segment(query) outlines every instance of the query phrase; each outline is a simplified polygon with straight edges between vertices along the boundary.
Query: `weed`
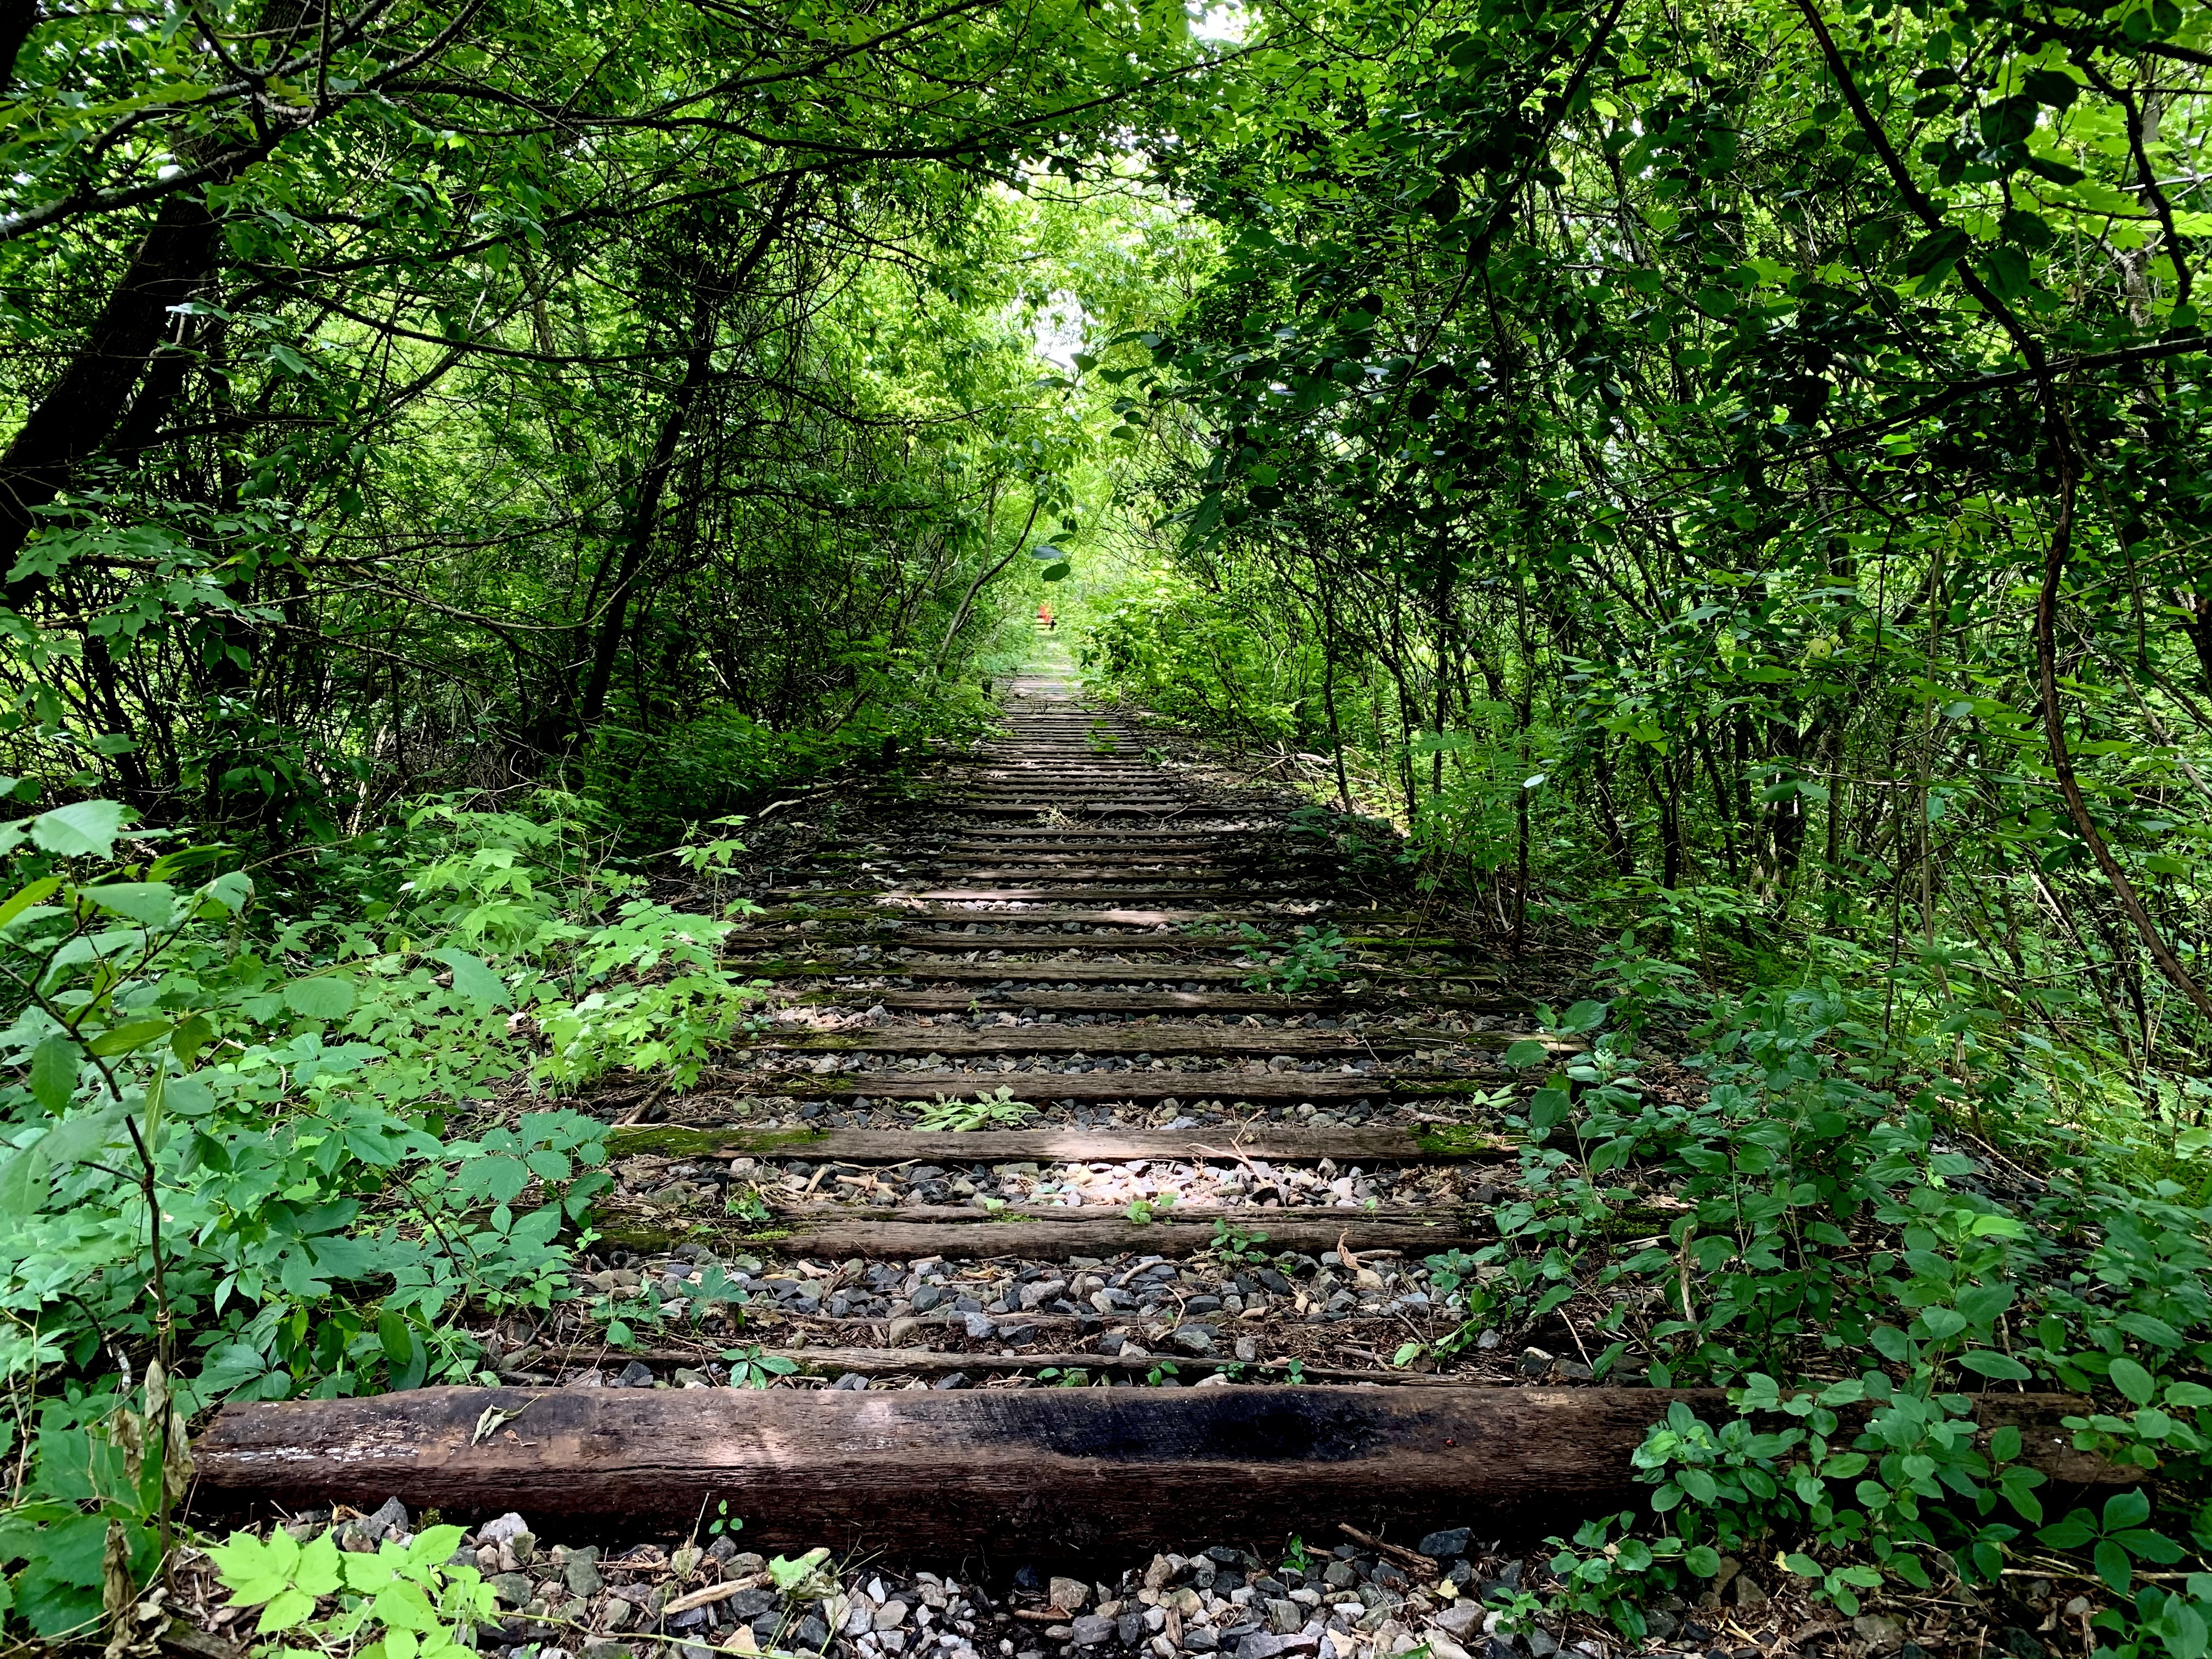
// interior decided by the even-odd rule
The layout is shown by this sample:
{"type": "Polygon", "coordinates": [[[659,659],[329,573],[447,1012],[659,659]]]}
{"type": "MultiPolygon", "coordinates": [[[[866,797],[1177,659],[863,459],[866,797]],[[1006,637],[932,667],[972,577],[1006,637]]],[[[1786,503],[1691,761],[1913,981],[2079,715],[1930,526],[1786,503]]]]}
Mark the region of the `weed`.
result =
{"type": "Polygon", "coordinates": [[[1216,1219],[1212,1240],[1207,1248],[1209,1253],[1225,1266],[1255,1266],[1265,1262],[1267,1253],[1259,1248],[1267,1241],[1268,1235],[1260,1231],[1242,1230],[1222,1219],[1216,1219]]]}
{"type": "Polygon", "coordinates": [[[1010,1088],[1002,1085],[992,1093],[979,1092],[972,1103],[939,1096],[932,1105],[921,1108],[916,1119],[917,1127],[927,1132],[968,1132],[990,1127],[1017,1127],[1036,1116],[1038,1109],[1033,1103],[1015,1098],[1010,1088]]]}
{"type": "Polygon", "coordinates": [[[785,1356],[766,1354],[758,1344],[725,1349],[720,1356],[729,1369],[730,1387],[766,1389],[777,1378],[793,1374],[798,1369],[797,1362],[785,1356]]]}
{"type": "Polygon", "coordinates": [[[1290,942],[1278,945],[1258,928],[1243,923],[1237,934],[1254,947],[1250,954],[1261,959],[1243,982],[1249,988],[1296,996],[1315,986],[1338,982],[1348,951],[1343,934],[1338,928],[1299,925],[1290,942]]]}

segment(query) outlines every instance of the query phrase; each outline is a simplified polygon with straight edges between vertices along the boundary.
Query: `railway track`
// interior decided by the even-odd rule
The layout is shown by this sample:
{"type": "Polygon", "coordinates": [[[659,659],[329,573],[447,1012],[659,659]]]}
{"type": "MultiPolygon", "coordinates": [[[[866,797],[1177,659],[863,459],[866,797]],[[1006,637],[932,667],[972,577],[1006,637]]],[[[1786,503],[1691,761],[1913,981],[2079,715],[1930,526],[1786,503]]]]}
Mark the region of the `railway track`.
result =
{"type": "MultiPolygon", "coordinates": [[[[1516,1146],[1499,1050],[1528,1034],[1528,1008],[1493,966],[1405,909],[1386,908],[1350,887],[1328,843],[1286,823],[1283,807],[1207,800],[1150,758],[1128,724],[1042,678],[1015,684],[1000,738],[946,773],[904,830],[823,848],[811,867],[783,872],[733,948],[775,990],[772,1024],[674,1109],[681,1121],[616,1132],[620,1188],[599,1224],[627,1255],[604,1257],[603,1285],[702,1279],[687,1256],[732,1263],[747,1278],[746,1337],[851,1388],[1011,1386],[1086,1370],[1108,1381],[1184,1387],[1214,1379],[1382,1375],[1408,1343],[1426,1350],[1457,1333],[1464,1317],[1426,1260],[1492,1238],[1516,1146]],[[1255,982],[1255,963],[1281,955],[1302,925],[1344,936],[1335,977],[1291,994],[1255,982]],[[927,1133],[964,1112],[975,1128],[927,1133]]],[[[1535,1362],[1476,1347],[1467,1363],[1494,1376],[1535,1362]]],[[[550,1361],[509,1373],[516,1381],[568,1381],[550,1361]]],[[[1588,1380],[1585,1357],[1567,1352],[1559,1380],[1588,1380]]]]}
{"type": "MultiPolygon", "coordinates": [[[[690,1653],[774,1648],[870,1659],[910,1650],[879,1621],[931,1591],[968,1618],[921,1645],[958,1659],[1202,1654],[1389,1656],[1425,1640],[1444,1659],[1483,1649],[1443,1583],[1489,1575],[1474,1538],[1541,1531],[1637,1497],[1629,1455],[1672,1397],[1725,1413],[1721,1397],[1595,1385],[1583,1333],[1564,1320],[1547,1348],[1469,1318],[1499,1207],[1520,1200],[1519,1117],[1500,1052],[1533,1025],[1509,975],[1419,915],[1368,898],[1285,809],[1207,796],[1149,758],[1129,725],[1042,677],[1014,685],[1001,736],[912,799],[779,872],[732,949],[772,990],[757,1030],[691,1094],[615,1105],[614,1172],[577,1302],[485,1334],[499,1386],[226,1408],[198,1446],[202,1504],[425,1504],[471,1519],[513,1509],[556,1528],[693,1534],[708,1515],[744,1516],[745,1544],[890,1551],[909,1560],[1091,1560],[1086,1577],[1000,1579],[1004,1599],[938,1577],[781,1595],[757,1554],[643,1548],[608,1589],[597,1567],[537,1583],[526,1558],[502,1574],[509,1613],[483,1639],[519,1655],[532,1642],[609,1654],[625,1627],[690,1653]],[[1249,982],[1302,925],[1341,934],[1334,978],[1293,992],[1249,982]],[[1338,1552],[1268,1565],[1300,1531],[1338,1552]]],[[[2109,1478],[2051,1431],[2063,1405],[2018,1395],[1990,1401],[2062,1481],[2109,1478]]],[[[508,1562],[498,1525],[471,1546],[489,1571],[508,1562]]],[[[1657,1236],[1671,1213],[1628,1217],[1657,1236]]]]}

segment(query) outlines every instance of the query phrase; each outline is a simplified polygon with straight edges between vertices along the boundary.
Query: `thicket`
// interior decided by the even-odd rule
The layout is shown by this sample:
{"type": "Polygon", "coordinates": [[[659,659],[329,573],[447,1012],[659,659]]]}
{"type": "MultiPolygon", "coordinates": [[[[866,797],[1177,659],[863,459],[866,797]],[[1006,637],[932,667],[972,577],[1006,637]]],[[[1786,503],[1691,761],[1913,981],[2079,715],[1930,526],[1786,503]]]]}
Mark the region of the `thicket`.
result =
{"type": "MultiPolygon", "coordinates": [[[[166,1547],[190,1413],[221,1397],[370,1389],[475,1373],[468,1321],[561,1296],[605,1141],[562,1097],[615,1068],[689,1079],[750,1004],[715,951],[734,912],[685,915],[652,898],[656,859],[727,872],[767,792],[977,728],[1039,592],[1053,593],[1095,681],[1304,774],[1318,799],[1396,825],[1415,876],[1512,954],[1565,947],[1587,961],[1589,1057],[1522,1090],[1528,1197],[1455,1276],[1468,1329],[1565,1330],[1609,1375],[1731,1386],[1738,1416],[1654,1427],[1650,1504],[1559,1540],[1551,1600],[1641,1630],[1640,1601],[1756,1547],[1847,1611],[1887,1584],[1995,1583],[2008,1561],[2082,1577],[2114,1654],[2208,1650],[2212,1224],[2212,599],[2198,280],[2212,215],[2201,171],[2212,10],[2160,0],[2084,10],[2007,0],[1263,3],[1194,40],[1181,8],[1147,3],[301,7],[295,0],[93,9],[0,3],[0,767],[24,817],[2,827],[1,1373],[10,1393],[3,1615],[47,1638],[117,1628],[166,1547]],[[1967,1431],[1972,1392],[2054,1384],[2094,1395],[2076,1441],[2144,1474],[2100,1513],[2045,1514],[2017,1444],[1967,1431]],[[1682,1206],[1662,1237],[1617,1243],[1656,1196],[1682,1206]]],[[[304,1566],[236,1558],[273,1595],[304,1566]]],[[[1328,971],[1319,933],[1276,969],[1328,971]]]]}

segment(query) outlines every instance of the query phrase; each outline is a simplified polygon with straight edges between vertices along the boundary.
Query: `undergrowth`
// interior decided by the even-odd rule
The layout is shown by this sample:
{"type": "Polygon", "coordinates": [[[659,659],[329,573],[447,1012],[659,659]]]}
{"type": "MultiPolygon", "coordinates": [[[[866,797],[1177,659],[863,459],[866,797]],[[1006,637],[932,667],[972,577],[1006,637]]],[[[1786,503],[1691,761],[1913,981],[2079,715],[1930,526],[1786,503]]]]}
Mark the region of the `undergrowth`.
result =
{"type": "MultiPolygon", "coordinates": [[[[2044,1069],[1927,1064],[1942,1049],[1881,1025],[1895,999],[1852,999],[1832,976],[1741,996],[1692,999],[1677,979],[1615,954],[1609,973],[1620,1002],[1583,1004],[1552,1024],[1553,1036],[1596,1031],[1590,1048],[1528,1091],[1522,1200],[1499,1209],[1498,1243],[1429,1261],[1440,1285],[1458,1288],[1468,1319],[1449,1350],[1490,1329],[1559,1330],[1594,1350],[1597,1378],[1724,1389],[1727,1410],[1701,1416],[1680,1401],[1656,1417],[1635,1462],[1649,1500],[1553,1539],[1548,1598],[1503,1597],[1511,1618],[1590,1614],[1641,1638],[1653,1596],[1705,1588],[1734,1557],[1769,1559],[1846,1615],[1894,1589],[1991,1585],[2016,1562],[2078,1578],[2103,1600],[2094,1621],[2109,1653],[2202,1659],[2211,1613],[2212,1303],[2206,1242],[2212,1231],[2197,1132],[2160,1119],[2100,1121],[2110,1139],[2078,1134],[2044,1069]],[[2087,1396],[2062,1423],[2075,1449],[2106,1460],[2123,1479],[2055,1514],[2016,1427],[1977,1425],[1976,1411],[2037,1389],[2087,1396]],[[1635,1028],[1659,1000],[1678,1017],[1698,1008],[1685,1080],[1654,1086],[1635,1028]]],[[[1540,1043],[1509,1050],[1509,1062],[1542,1065],[1540,1043]]]]}
{"type": "Polygon", "coordinates": [[[87,801],[1,826],[0,963],[15,1015],[0,1037],[0,1449],[15,1477],[0,1525],[0,1610],[47,1640],[89,1632],[155,1569],[190,1465],[181,1425],[216,1401],[349,1395],[477,1377],[481,1357],[466,1326],[562,1299],[587,1202],[606,1186],[605,1126],[560,1103],[561,1096],[612,1071],[653,1072],[685,1088],[757,995],[717,963],[727,917],[686,914],[648,897],[645,876],[610,861],[590,803],[548,793],[500,811],[460,796],[422,801],[384,829],[248,871],[221,850],[132,828],[118,804],[87,801]]]}

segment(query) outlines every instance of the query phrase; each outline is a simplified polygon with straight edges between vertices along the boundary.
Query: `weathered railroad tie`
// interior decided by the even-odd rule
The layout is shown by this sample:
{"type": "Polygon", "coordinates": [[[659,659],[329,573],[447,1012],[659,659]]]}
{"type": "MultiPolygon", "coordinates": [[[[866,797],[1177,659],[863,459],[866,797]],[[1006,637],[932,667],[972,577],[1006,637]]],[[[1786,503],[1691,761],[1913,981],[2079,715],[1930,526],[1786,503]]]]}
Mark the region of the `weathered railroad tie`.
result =
{"type": "MultiPolygon", "coordinates": [[[[374,1397],[229,1407],[197,1448],[200,1501],[216,1505],[295,1497],[311,1470],[321,1497],[368,1506],[397,1494],[406,1505],[471,1514],[513,1508],[535,1517],[625,1519],[682,1528],[717,1503],[746,1516],[746,1538],[767,1545],[1013,1550],[1044,1554],[1174,1543],[1204,1526],[1259,1538],[1340,1520],[1417,1535],[1427,1524],[1474,1521],[1504,1532],[1620,1504],[1636,1493],[1630,1455],[1674,1398],[1712,1414],[1728,1412],[1723,1395],[1613,1389],[1232,1388],[1182,1392],[1136,1389],[892,1392],[436,1389],[374,1397]]],[[[2102,1467],[2074,1450],[2057,1419],[2083,1402],[2058,1396],[1985,1395],[1982,1426],[2019,1425],[2031,1461],[2068,1484],[2099,1480],[2102,1467]]]]}

